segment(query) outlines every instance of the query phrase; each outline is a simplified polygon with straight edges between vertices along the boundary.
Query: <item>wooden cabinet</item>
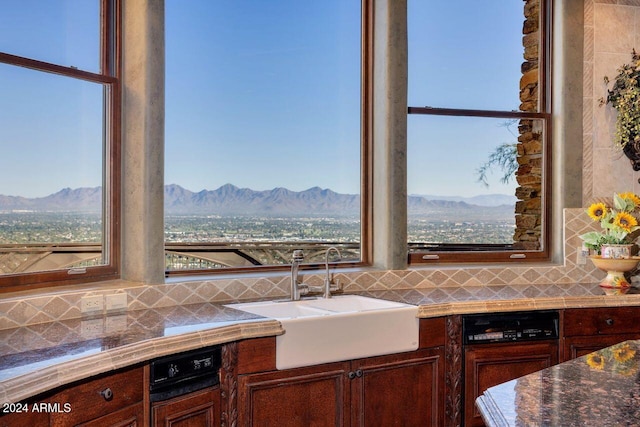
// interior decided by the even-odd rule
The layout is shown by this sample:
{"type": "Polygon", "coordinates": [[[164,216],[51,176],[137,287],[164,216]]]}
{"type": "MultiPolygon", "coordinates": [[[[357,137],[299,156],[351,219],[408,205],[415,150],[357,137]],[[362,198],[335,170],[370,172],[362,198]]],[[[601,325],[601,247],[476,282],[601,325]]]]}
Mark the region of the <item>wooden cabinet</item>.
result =
{"type": "Polygon", "coordinates": [[[28,412],[22,413],[15,413],[0,417],[0,426],[7,427],[42,426],[61,427],[79,426],[86,427],[112,427],[143,426],[148,424],[144,403],[144,368],[137,367],[110,374],[103,375],[66,387],[60,391],[46,394],[24,403],[28,408],[28,412]]]}
{"type": "Polygon", "coordinates": [[[52,412],[50,416],[50,427],[83,426],[87,425],[114,426],[144,425],[144,408],[143,404],[144,384],[143,367],[138,367],[99,377],[62,390],[44,401],[53,403],[68,404],[69,411],[52,412]]]}
{"type": "Polygon", "coordinates": [[[211,427],[220,425],[220,391],[219,387],[212,387],[193,392],[161,402],[156,402],[152,404],[152,426],[157,427],[211,427]]]}
{"type": "Polygon", "coordinates": [[[353,378],[350,385],[351,393],[351,426],[443,426],[444,413],[442,406],[444,399],[443,393],[444,363],[444,349],[425,349],[414,352],[357,360],[352,362],[350,373],[353,378]]]}
{"type": "Polygon", "coordinates": [[[424,319],[421,323],[420,348],[416,351],[279,371],[275,370],[275,338],[240,342],[238,352],[238,426],[245,426],[408,426],[443,426],[444,411],[444,319],[424,319]]]}
{"type": "Polygon", "coordinates": [[[546,368],[558,363],[558,345],[556,341],[541,341],[537,342],[494,344],[469,346],[465,347],[464,378],[464,410],[465,426],[483,426],[484,424],[475,405],[475,400],[488,388],[546,368]]]}
{"type": "Polygon", "coordinates": [[[442,424],[443,412],[440,407],[443,369],[443,351],[426,349],[413,352],[301,368],[244,375],[239,376],[238,411],[239,426],[437,426],[442,424]]]}
{"type": "Polygon", "coordinates": [[[640,339],[640,307],[603,307],[601,308],[567,309],[564,313],[563,324],[563,361],[569,360],[615,344],[629,339],[640,339]]]}
{"type": "Polygon", "coordinates": [[[262,427],[277,426],[337,426],[348,425],[349,391],[349,363],[341,362],[310,367],[243,375],[238,376],[238,425],[262,427]]]}

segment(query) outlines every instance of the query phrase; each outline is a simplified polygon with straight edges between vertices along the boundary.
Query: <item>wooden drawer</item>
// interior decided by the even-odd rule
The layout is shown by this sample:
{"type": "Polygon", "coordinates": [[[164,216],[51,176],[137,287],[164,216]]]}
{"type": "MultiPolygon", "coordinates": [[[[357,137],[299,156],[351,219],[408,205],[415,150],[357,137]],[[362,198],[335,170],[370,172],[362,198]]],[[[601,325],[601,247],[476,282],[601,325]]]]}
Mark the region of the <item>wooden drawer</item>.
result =
{"type": "Polygon", "coordinates": [[[564,314],[564,337],[575,336],[604,335],[624,334],[640,332],[640,307],[605,307],[601,308],[567,309],[564,314]]]}
{"type": "Polygon", "coordinates": [[[55,394],[44,401],[64,405],[70,410],[51,413],[51,427],[66,426],[79,424],[117,411],[121,409],[142,401],[144,388],[143,375],[143,368],[139,367],[100,377],[65,389],[55,394]]]}
{"type": "Polygon", "coordinates": [[[140,427],[148,425],[148,423],[145,419],[145,408],[142,401],[131,406],[121,409],[117,411],[78,425],[75,427],[140,427]]]}

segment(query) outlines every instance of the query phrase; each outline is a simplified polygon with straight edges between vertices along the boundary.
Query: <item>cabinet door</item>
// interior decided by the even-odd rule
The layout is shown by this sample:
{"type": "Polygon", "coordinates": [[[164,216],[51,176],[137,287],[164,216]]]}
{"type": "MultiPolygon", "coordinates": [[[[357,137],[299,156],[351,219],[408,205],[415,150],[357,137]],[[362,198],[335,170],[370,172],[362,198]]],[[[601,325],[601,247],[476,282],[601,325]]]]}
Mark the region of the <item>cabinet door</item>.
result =
{"type": "Polygon", "coordinates": [[[498,344],[470,346],[465,349],[464,384],[464,410],[465,426],[484,426],[474,401],[488,388],[546,368],[558,363],[558,343],[550,341],[540,342],[498,344]]]}
{"type": "Polygon", "coordinates": [[[588,336],[568,337],[564,339],[564,360],[570,360],[613,345],[627,340],[640,339],[640,333],[638,334],[624,334],[614,335],[588,336]]]}
{"type": "Polygon", "coordinates": [[[348,415],[344,411],[348,411],[349,394],[347,373],[350,366],[348,362],[286,370],[238,376],[238,426],[272,427],[309,427],[342,426],[348,424],[348,415]]]}
{"type": "Polygon", "coordinates": [[[213,388],[209,388],[194,392],[165,401],[161,402],[155,402],[152,406],[152,425],[155,427],[211,427],[220,425],[220,391],[218,387],[213,388]]]}
{"type": "Polygon", "coordinates": [[[563,361],[569,360],[618,343],[627,340],[640,339],[640,310],[636,307],[604,307],[600,308],[565,309],[563,324],[564,333],[563,348],[563,361]]]}
{"type": "Polygon", "coordinates": [[[418,426],[436,426],[443,425],[444,359],[444,348],[437,348],[387,356],[373,357],[352,362],[351,378],[352,376],[352,426],[382,427],[393,426],[407,427],[418,426]]]}

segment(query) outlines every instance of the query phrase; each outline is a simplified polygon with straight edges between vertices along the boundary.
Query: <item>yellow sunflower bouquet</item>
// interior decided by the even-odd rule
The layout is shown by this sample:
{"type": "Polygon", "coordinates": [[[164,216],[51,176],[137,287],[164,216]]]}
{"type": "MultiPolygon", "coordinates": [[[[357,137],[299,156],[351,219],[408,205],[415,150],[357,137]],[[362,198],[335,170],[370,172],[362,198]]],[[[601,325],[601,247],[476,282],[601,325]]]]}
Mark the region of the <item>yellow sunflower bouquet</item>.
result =
{"type": "Polygon", "coordinates": [[[629,376],[637,373],[638,369],[638,362],[636,356],[636,350],[632,348],[628,342],[623,342],[610,347],[587,355],[586,360],[587,365],[593,369],[598,370],[605,370],[625,376],[629,376]]]}
{"type": "Polygon", "coordinates": [[[633,233],[640,229],[638,222],[638,216],[640,213],[640,197],[631,192],[626,192],[613,195],[613,206],[603,202],[598,202],[591,204],[587,210],[587,214],[595,221],[600,222],[602,232],[589,232],[582,235],[580,237],[588,248],[595,250],[599,253],[602,245],[613,244],[632,244],[638,236],[633,233]]]}

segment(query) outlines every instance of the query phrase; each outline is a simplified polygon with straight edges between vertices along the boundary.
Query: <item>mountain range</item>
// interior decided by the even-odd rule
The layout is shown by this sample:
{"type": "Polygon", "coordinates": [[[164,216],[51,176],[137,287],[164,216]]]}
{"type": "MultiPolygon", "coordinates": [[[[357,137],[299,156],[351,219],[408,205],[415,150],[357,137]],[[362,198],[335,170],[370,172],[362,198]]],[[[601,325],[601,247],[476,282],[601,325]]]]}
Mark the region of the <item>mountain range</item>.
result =
{"type": "Polygon", "coordinates": [[[10,196],[0,195],[0,211],[28,211],[51,212],[67,212],[72,211],[79,212],[99,212],[102,201],[102,192],[101,187],[94,187],[92,188],[81,188],[75,189],[65,188],[55,193],[45,197],[35,198],[29,198],[18,196],[10,196]]]}
{"type": "MultiPolygon", "coordinates": [[[[322,215],[326,214],[357,215],[360,209],[360,199],[359,195],[337,193],[331,190],[315,187],[297,192],[280,187],[269,190],[257,191],[228,184],[222,186],[214,190],[190,191],[176,184],[165,185],[164,196],[165,211],[170,214],[263,215],[322,215]]],[[[39,198],[28,198],[17,196],[0,196],[0,211],[81,212],[98,212],[101,204],[101,187],[72,189],[66,188],[48,196],[39,198]]],[[[473,198],[445,197],[410,195],[408,199],[408,209],[410,214],[428,214],[451,211],[472,213],[480,208],[484,212],[501,216],[505,214],[512,216],[515,197],[503,195],[477,196],[473,198]]]]}

